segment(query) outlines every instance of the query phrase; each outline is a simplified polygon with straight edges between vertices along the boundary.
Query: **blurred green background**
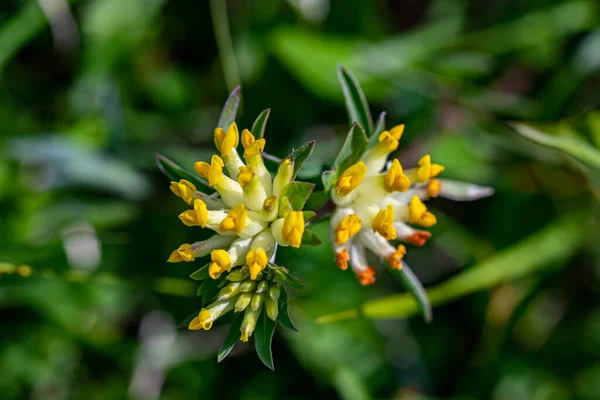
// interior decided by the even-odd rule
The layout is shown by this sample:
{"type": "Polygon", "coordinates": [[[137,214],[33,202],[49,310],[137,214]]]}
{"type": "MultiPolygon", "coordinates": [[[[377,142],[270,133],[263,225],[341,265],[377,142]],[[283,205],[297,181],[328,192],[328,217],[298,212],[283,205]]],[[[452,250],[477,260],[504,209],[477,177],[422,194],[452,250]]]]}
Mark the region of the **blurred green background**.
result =
{"type": "MultiPolygon", "coordinates": [[[[600,113],[594,112],[600,102],[600,6],[594,1],[338,0],[2,0],[0,14],[0,399],[305,399],[600,399],[600,256],[597,209],[600,162],[600,113]],[[156,151],[187,167],[212,155],[212,132],[228,92],[240,82],[244,90],[239,125],[245,129],[264,108],[272,108],[267,130],[267,151],[279,157],[308,140],[318,141],[307,175],[313,178],[333,160],[349,125],[335,71],[340,62],[359,78],[375,114],[387,110],[388,127],[402,122],[407,126],[398,155],[405,166],[413,165],[424,152],[446,167],[445,177],[494,186],[497,195],[474,203],[455,203],[440,198],[428,203],[440,220],[425,248],[410,248],[406,260],[428,288],[435,306],[433,323],[426,325],[402,295],[365,304],[365,314],[398,317],[390,319],[357,318],[324,324],[314,322],[320,316],[359,308],[366,302],[402,291],[383,269],[376,284],[363,289],[349,272],[337,270],[327,243],[315,249],[281,249],[277,259],[308,285],[306,290],[292,292],[292,314],[301,332],[277,331],[274,341],[275,373],[262,366],[250,345],[239,343],[226,361],[216,364],[216,352],[228,329],[220,325],[205,333],[178,330],[175,325],[199,306],[194,282],[187,278],[195,265],[165,263],[169,253],[182,243],[199,239],[197,231],[184,227],[176,217],[184,208],[154,164],[156,151]],[[538,129],[508,123],[531,121],[538,129]]],[[[314,230],[326,239],[327,222],[315,224],[314,230]]]]}

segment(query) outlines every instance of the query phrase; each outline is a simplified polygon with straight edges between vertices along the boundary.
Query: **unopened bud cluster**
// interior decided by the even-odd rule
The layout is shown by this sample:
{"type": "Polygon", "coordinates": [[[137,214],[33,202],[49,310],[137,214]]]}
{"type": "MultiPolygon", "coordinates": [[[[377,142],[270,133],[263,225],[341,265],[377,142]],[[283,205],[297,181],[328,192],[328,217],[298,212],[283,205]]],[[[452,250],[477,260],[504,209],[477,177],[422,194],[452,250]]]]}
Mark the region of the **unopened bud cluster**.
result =
{"type": "Polygon", "coordinates": [[[281,290],[281,284],[275,280],[277,273],[273,268],[269,267],[261,272],[252,280],[249,267],[245,266],[228,274],[214,302],[202,309],[199,313],[189,324],[189,330],[210,329],[214,321],[229,312],[243,313],[243,318],[240,330],[240,339],[245,342],[253,335],[260,313],[265,312],[271,320],[276,321],[279,313],[279,301],[281,290]]]}

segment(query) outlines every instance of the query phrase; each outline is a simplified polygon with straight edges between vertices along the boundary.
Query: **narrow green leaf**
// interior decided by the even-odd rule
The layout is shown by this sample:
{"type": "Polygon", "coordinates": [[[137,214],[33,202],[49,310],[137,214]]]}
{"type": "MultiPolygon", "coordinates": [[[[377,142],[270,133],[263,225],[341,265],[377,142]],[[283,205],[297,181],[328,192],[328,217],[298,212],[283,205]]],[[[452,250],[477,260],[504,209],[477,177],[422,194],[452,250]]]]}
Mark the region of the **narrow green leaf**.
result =
{"type": "Polygon", "coordinates": [[[199,281],[201,281],[209,278],[209,274],[208,272],[210,263],[209,263],[197,270],[190,275],[190,278],[199,281]]]}
{"type": "Polygon", "coordinates": [[[321,240],[315,233],[308,229],[305,229],[302,238],[301,246],[304,247],[306,246],[309,247],[319,246],[322,242],[321,240]]]}
{"type": "Polygon", "coordinates": [[[582,162],[600,170],[600,151],[582,140],[574,137],[570,137],[553,135],[543,132],[533,127],[523,124],[511,124],[510,126],[520,135],[529,140],[537,144],[547,147],[555,149],[568,154],[582,162]]]}
{"type": "Polygon", "coordinates": [[[201,310],[200,308],[193,313],[187,316],[178,326],[178,328],[187,328],[190,322],[198,315],[201,310]]]}
{"type": "Polygon", "coordinates": [[[235,316],[230,328],[228,335],[221,347],[218,354],[218,362],[220,362],[226,358],[231,351],[235,345],[240,339],[241,334],[240,330],[243,319],[244,313],[237,313],[235,316]]]}
{"type": "Polygon", "coordinates": [[[293,159],[294,163],[294,172],[292,178],[293,179],[295,178],[302,167],[306,162],[312,153],[314,149],[315,145],[315,140],[307,143],[301,146],[296,149],[294,149],[288,158],[293,159]]]}
{"type": "Polygon", "coordinates": [[[204,192],[211,193],[215,191],[208,185],[209,184],[194,173],[184,169],[169,159],[159,154],[155,154],[155,158],[157,166],[159,169],[169,180],[177,182],[183,179],[187,180],[194,184],[199,189],[204,192]]]}
{"type": "Polygon", "coordinates": [[[389,268],[388,269],[392,274],[402,285],[405,289],[413,295],[419,306],[425,322],[430,323],[432,319],[432,308],[426,292],[421,283],[410,268],[405,262],[402,262],[402,269],[398,270],[389,268]]]}
{"type": "Polygon", "coordinates": [[[278,315],[277,320],[282,327],[289,330],[298,331],[290,316],[289,311],[288,297],[287,295],[285,286],[281,284],[281,290],[279,299],[278,304],[279,311],[278,315]]]}
{"type": "Polygon", "coordinates": [[[378,138],[379,135],[385,130],[386,120],[385,121],[386,116],[386,112],[382,112],[379,116],[374,129],[373,133],[371,137],[373,138],[374,137],[378,138]]]}
{"type": "Polygon", "coordinates": [[[202,297],[202,304],[204,305],[212,301],[219,291],[219,286],[224,278],[224,274],[218,279],[208,279],[204,280],[198,289],[197,295],[202,297]]]}
{"type": "Polygon", "coordinates": [[[267,110],[262,111],[256,119],[252,126],[251,133],[257,138],[263,138],[265,135],[266,124],[268,120],[270,113],[270,109],[265,109],[267,110]]]}
{"type": "Polygon", "coordinates": [[[367,147],[368,143],[368,139],[362,127],[355,122],[350,129],[341,150],[340,151],[334,162],[334,169],[339,173],[341,173],[349,167],[357,162],[367,147]]]}
{"type": "Polygon", "coordinates": [[[287,196],[293,209],[294,210],[298,211],[303,209],[304,205],[314,189],[315,184],[304,182],[296,182],[296,181],[288,184],[286,191],[284,195],[287,196]]]}
{"type": "Polygon", "coordinates": [[[351,72],[340,65],[338,68],[338,80],[341,86],[344,95],[346,106],[350,121],[350,125],[357,123],[361,125],[369,135],[373,130],[373,123],[370,110],[366,99],[358,81],[351,72]]]}
{"type": "MultiPolygon", "coordinates": [[[[430,302],[434,306],[446,303],[456,298],[490,288],[504,282],[520,278],[546,267],[552,267],[569,259],[583,243],[583,238],[586,231],[586,223],[589,219],[589,211],[580,213],[570,214],[552,222],[549,226],[536,233],[517,244],[499,253],[478,265],[474,266],[439,285],[430,288],[427,292],[430,302]]],[[[366,316],[372,318],[399,318],[411,316],[418,312],[419,307],[412,294],[404,293],[372,300],[363,304],[362,313],[366,316]]]]}
{"type": "Polygon", "coordinates": [[[262,312],[259,318],[254,332],[255,340],[255,348],[258,356],[263,363],[270,369],[274,370],[273,360],[271,346],[273,336],[275,329],[276,323],[269,318],[268,317],[266,312],[262,312]]]}
{"type": "Polygon", "coordinates": [[[225,130],[235,121],[241,97],[241,86],[237,86],[230,94],[223,108],[218,121],[218,126],[225,130]]]}

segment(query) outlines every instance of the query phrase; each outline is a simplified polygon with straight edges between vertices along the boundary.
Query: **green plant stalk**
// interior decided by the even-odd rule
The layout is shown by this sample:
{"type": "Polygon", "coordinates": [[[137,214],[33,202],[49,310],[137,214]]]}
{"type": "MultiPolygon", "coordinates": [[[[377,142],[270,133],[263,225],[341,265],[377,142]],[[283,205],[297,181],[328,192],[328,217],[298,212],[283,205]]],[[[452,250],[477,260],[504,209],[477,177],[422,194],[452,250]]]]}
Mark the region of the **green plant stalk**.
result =
{"type": "Polygon", "coordinates": [[[224,75],[227,86],[230,92],[240,84],[240,79],[236,57],[231,36],[225,0],[210,0],[210,7],[216,43],[221,60],[224,75]]]}

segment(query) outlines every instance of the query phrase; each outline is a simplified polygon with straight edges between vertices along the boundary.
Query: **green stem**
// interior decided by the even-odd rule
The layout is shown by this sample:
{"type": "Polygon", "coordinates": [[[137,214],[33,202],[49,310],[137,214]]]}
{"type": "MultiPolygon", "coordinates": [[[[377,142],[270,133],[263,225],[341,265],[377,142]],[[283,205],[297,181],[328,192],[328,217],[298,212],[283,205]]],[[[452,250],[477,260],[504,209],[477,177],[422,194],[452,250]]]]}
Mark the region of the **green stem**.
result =
{"type": "Polygon", "coordinates": [[[210,7],[214,33],[216,42],[221,60],[225,81],[230,92],[240,84],[240,80],[237,62],[231,36],[225,0],[210,0],[210,7]]]}

